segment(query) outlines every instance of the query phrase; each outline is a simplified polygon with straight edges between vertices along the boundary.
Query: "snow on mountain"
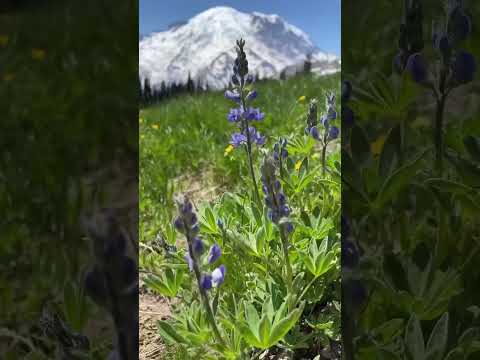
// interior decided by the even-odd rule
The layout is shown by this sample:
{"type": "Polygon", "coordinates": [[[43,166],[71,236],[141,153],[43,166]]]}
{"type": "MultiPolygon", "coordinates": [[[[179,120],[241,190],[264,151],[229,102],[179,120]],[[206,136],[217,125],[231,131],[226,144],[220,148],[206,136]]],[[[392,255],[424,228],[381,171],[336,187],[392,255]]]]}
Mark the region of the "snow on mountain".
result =
{"type": "Polygon", "coordinates": [[[340,61],[335,55],[322,52],[312,42],[306,33],[286,21],[277,15],[268,15],[257,12],[249,14],[241,12],[229,7],[222,6],[208,9],[185,22],[180,23],[166,31],[154,33],[144,37],[139,43],[139,70],[141,78],[148,77],[153,86],[159,86],[162,81],[166,83],[179,82],[186,82],[189,73],[193,79],[204,85],[208,82],[209,87],[219,89],[227,85],[233,73],[232,65],[236,55],[235,48],[235,40],[242,38],[246,41],[245,49],[249,63],[249,71],[262,77],[278,77],[283,69],[288,73],[303,66],[307,54],[311,54],[312,71],[323,74],[339,71],[340,61]]]}

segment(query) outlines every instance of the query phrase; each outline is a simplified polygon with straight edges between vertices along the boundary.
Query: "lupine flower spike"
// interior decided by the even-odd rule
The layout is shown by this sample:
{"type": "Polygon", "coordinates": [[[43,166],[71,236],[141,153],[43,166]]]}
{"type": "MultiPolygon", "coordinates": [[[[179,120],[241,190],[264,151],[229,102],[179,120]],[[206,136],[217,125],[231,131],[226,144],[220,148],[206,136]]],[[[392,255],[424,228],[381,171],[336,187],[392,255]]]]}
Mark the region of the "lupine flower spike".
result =
{"type": "Polygon", "coordinates": [[[230,145],[234,148],[245,146],[248,159],[250,173],[254,186],[254,190],[258,201],[259,195],[253,166],[252,151],[252,145],[263,146],[265,143],[265,137],[261,135],[252,123],[262,121],[265,115],[260,109],[249,106],[250,103],[257,98],[258,94],[256,90],[247,90],[246,86],[253,82],[253,77],[248,74],[248,63],[244,49],[245,41],[242,39],[236,41],[236,48],[237,56],[233,67],[232,84],[234,84],[233,90],[228,90],[224,93],[226,98],[235,102],[238,107],[231,109],[227,115],[227,121],[237,124],[239,131],[231,135],[230,145]]]}
{"type": "Polygon", "coordinates": [[[422,8],[419,0],[411,0],[405,8],[405,20],[400,26],[399,47],[400,51],[394,60],[394,69],[401,74],[405,69],[414,81],[429,88],[433,93],[436,99],[436,111],[434,141],[436,151],[435,162],[435,169],[440,176],[443,170],[443,155],[444,151],[443,136],[443,118],[445,103],[450,91],[455,88],[473,81],[476,73],[476,59],[472,54],[461,48],[462,42],[472,34],[472,20],[465,10],[463,0],[446,0],[445,5],[445,19],[432,23],[432,40],[431,45],[438,55],[440,65],[440,69],[435,73],[433,82],[428,79],[428,68],[424,57],[421,52],[423,48],[423,40],[422,29],[423,23],[422,8]]]}
{"type": "Polygon", "coordinates": [[[289,247],[288,234],[292,232],[294,228],[292,223],[288,221],[281,221],[288,219],[291,211],[287,204],[286,197],[282,190],[280,181],[276,178],[276,170],[274,158],[266,156],[264,159],[261,169],[262,175],[261,179],[263,186],[265,204],[268,210],[268,216],[271,221],[279,226],[288,278],[290,286],[293,278],[293,274],[289,258],[289,247]]]}
{"type": "MultiPolygon", "coordinates": [[[[211,273],[202,269],[202,257],[205,249],[204,244],[199,235],[199,225],[191,202],[186,196],[182,199],[177,201],[178,215],[174,221],[174,226],[180,233],[184,234],[187,241],[188,250],[185,259],[191,272],[193,272],[195,277],[208,319],[218,341],[223,344],[223,340],[214,318],[208,295],[208,290],[215,286],[220,286],[224,281],[226,270],[225,266],[221,265],[212,271],[211,273]]],[[[214,263],[221,257],[221,250],[218,244],[213,244],[208,253],[207,262],[209,265],[214,263]]]]}
{"type": "Polygon", "coordinates": [[[304,131],[315,139],[321,142],[322,146],[322,164],[323,174],[325,174],[326,166],[326,152],[328,144],[339,137],[339,128],[331,124],[332,121],[336,120],[337,114],[335,107],[335,95],[331,93],[326,95],[326,113],[322,115],[320,121],[324,128],[323,135],[320,136],[317,123],[317,102],[314,98],[310,103],[307,115],[307,126],[304,131]]]}

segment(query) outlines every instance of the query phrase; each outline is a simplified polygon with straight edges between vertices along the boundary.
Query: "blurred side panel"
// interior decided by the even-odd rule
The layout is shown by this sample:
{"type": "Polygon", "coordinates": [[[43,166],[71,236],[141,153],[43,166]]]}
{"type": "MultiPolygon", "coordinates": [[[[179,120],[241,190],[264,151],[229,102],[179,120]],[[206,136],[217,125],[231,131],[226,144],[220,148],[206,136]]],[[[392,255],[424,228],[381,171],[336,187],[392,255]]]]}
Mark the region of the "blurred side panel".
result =
{"type": "Polygon", "coordinates": [[[414,0],[390,2],[342,0],[342,118],[343,122],[342,155],[342,330],[346,359],[479,359],[480,294],[479,290],[480,272],[478,265],[480,258],[480,130],[479,85],[477,63],[480,56],[478,23],[480,8],[479,2],[414,0]]]}
{"type": "Polygon", "coordinates": [[[137,268],[138,170],[138,1],[25,1],[2,1],[0,5],[0,107],[2,115],[0,123],[0,267],[0,359],[81,359],[106,359],[108,355],[123,359],[138,358],[138,272],[137,268]]]}

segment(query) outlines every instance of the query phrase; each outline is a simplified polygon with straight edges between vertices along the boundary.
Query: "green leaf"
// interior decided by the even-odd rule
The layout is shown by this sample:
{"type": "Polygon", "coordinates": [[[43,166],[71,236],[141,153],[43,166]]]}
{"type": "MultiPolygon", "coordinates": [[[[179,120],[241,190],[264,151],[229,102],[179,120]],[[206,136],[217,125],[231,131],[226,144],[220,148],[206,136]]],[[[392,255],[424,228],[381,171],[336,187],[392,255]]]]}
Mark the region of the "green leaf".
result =
{"type": "Polygon", "coordinates": [[[175,330],[168,322],[161,320],[157,322],[159,332],[162,337],[167,341],[171,343],[176,343],[187,344],[188,342],[180,335],[175,330]]]}
{"type": "Polygon", "coordinates": [[[249,345],[255,347],[259,348],[263,348],[263,345],[252,331],[249,326],[248,326],[244,324],[240,324],[239,326],[238,324],[238,329],[242,336],[249,345]]]}
{"type": "Polygon", "coordinates": [[[270,338],[270,342],[269,347],[275,345],[284,338],[285,335],[291,330],[298,320],[302,313],[306,302],[302,302],[300,306],[291,312],[290,312],[288,316],[280,320],[273,328],[271,332],[270,338]]]}
{"type": "Polygon", "coordinates": [[[260,319],[259,330],[259,337],[264,349],[268,348],[269,346],[270,332],[271,328],[271,324],[267,314],[263,314],[261,321],[260,319]]]}
{"type": "Polygon", "coordinates": [[[406,348],[412,360],[424,360],[425,351],[425,347],[423,335],[419,320],[414,313],[410,318],[406,328],[405,339],[406,348]]]}
{"type": "Polygon", "coordinates": [[[446,349],[447,343],[448,328],[449,316],[446,312],[437,322],[433,329],[427,344],[427,360],[442,360],[446,349]]]}
{"type": "Polygon", "coordinates": [[[376,209],[381,209],[385,204],[391,200],[402,190],[407,186],[414,177],[421,166],[421,161],[426,154],[428,150],[417,157],[413,162],[402,167],[395,171],[391,176],[387,178],[382,187],[375,201],[374,205],[376,209]]]}
{"type": "Polygon", "coordinates": [[[255,308],[253,304],[248,304],[246,308],[246,317],[247,323],[249,327],[255,336],[257,339],[259,335],[258,331],[260,319],[256,309],[255,308]]]}

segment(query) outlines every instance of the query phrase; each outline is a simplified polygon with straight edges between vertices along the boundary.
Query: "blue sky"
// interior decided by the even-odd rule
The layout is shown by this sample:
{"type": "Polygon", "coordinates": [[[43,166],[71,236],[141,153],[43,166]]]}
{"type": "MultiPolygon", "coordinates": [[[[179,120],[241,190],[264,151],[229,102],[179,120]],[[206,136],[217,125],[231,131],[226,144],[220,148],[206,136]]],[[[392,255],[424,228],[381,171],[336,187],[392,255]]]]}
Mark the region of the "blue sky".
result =
{"type": "Polygon", "coordinates": [[[177,21],[187,20],[197,14],[213,6],[230,6],[245,13],[254,11],[278,14],[290,23],[306,32],[320,49],[340,55],[341,14],[340,16],[341,0],[232,0],[228,1],[202,0],[140,0],[139,13],[140,34],[144,35],[154,31],[164,31],[168,25],[177,21]]]}

